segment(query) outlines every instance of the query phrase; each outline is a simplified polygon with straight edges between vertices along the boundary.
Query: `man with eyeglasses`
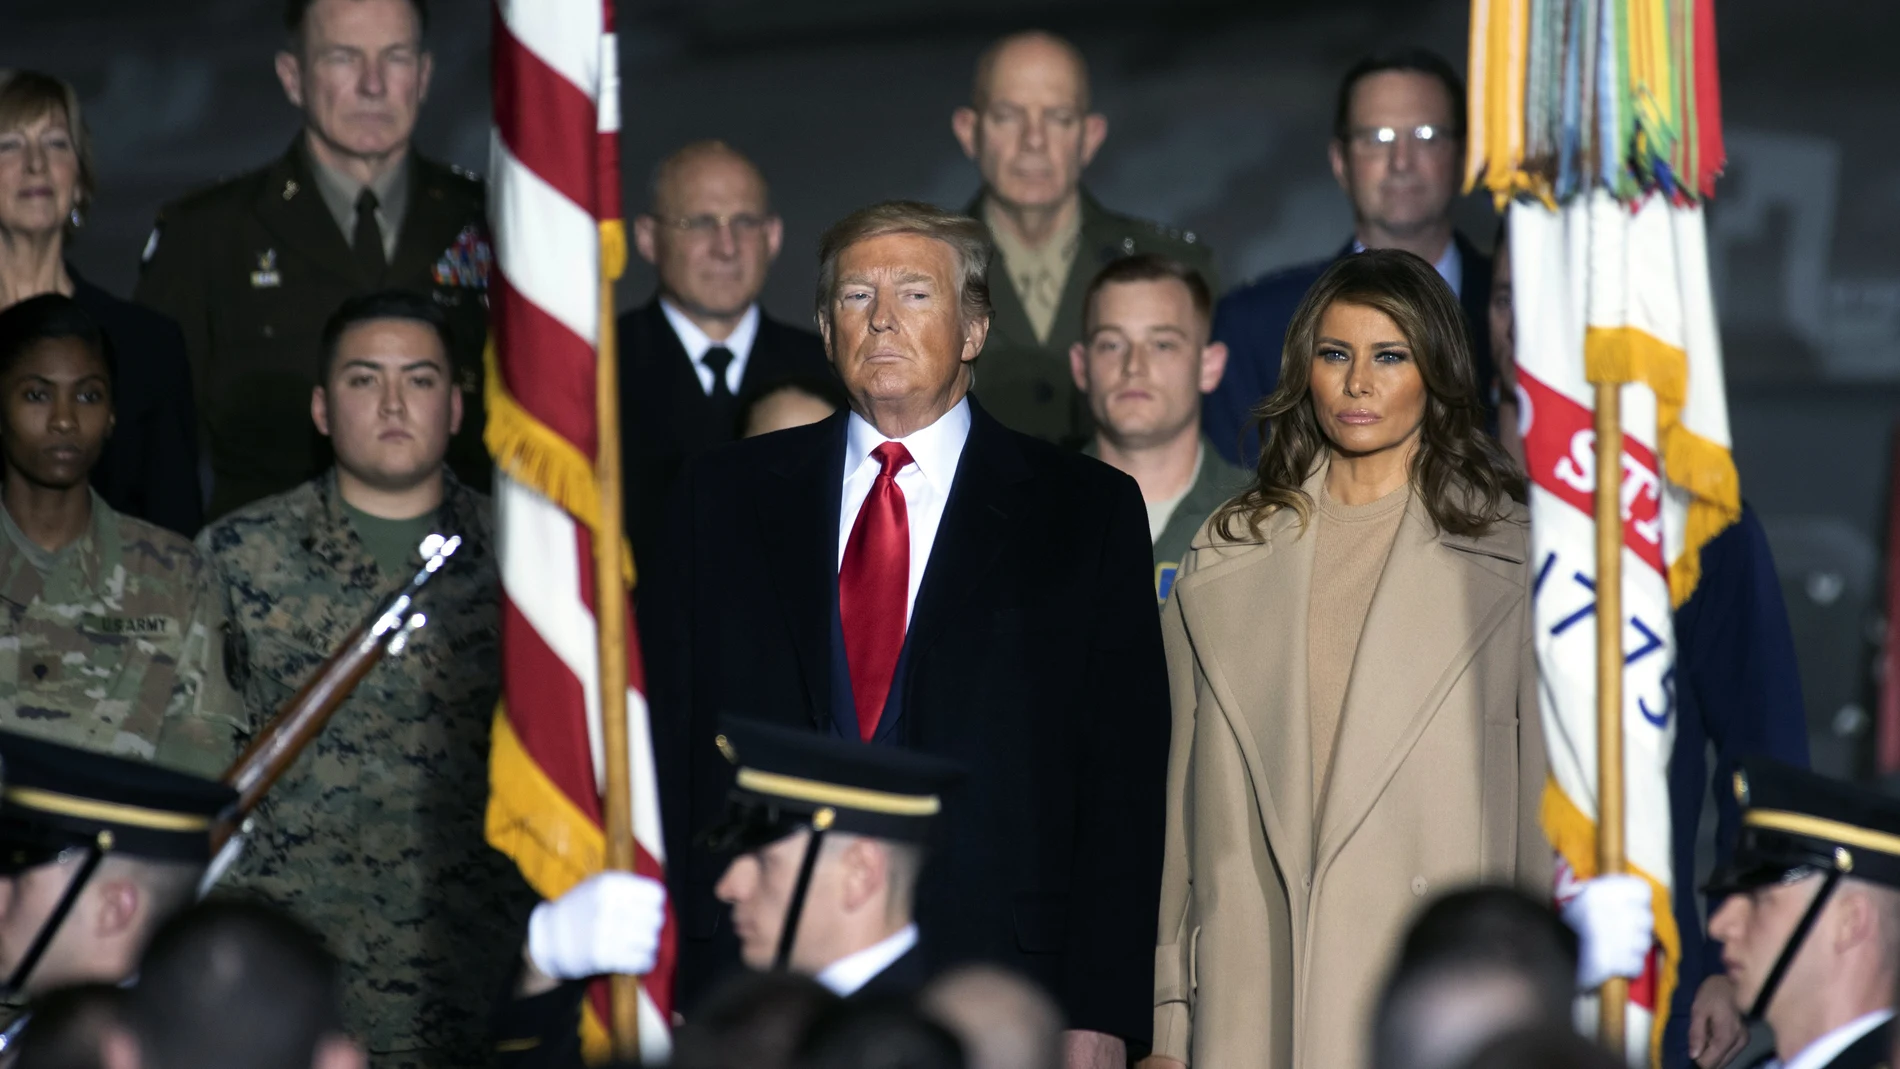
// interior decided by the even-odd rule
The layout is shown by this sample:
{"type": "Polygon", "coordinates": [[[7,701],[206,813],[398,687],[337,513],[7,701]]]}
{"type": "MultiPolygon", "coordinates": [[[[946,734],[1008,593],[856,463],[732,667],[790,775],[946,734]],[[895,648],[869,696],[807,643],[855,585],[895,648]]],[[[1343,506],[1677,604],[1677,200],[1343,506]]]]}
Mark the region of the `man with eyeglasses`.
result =
{"type": "Polygon", "coordinates": [[[660,162],[651,175],[647,210],[633,220],[635,249],[657,272],[657,292],[648,303],[620,317],[618,332],[627,532],[637,565],[650,575],[667,500],[683,463],[696,452],[737,439],[742,397],[759,386],[795,375],[833,377],[817,334],[765,316],[757,300],[782,241],[782,221],[772,212],[765,177],[747,157],[720,141],[688,143],[660,162]]]}
{"type": "Polygon", "coordinates": [[[1352,202],[1354,235],[1334,257],[1269,273],[1234,290],[1218,303],[1212,337],[1229,348],[1229,361],[1222,381],[1203,406],[1203,426],[1212,442],[1229,460],[1251,468],[1262,444],[1252,424],[1252,411],[1278,384],[1285,335],[1295,306],[1332,260],[1373,247],[1409,250],[1434,265],[1464,308],[1480,385],[1492,382],[1487,330],[1491,261],[1453,227],[1450,208],[1458,192],[1464,156],[1465,92],[1463,81],[1444,58],[1422,48],[1364,58],[1348,71],[1339,88],[1329,154],[1333,175],[1352,202]]]}
{"type": "Polygon", "coordinates": [[[426,0],[287,0],[284,47],[276,54],[275,71],[287,97],[302,115],[302,127],[283,156],[264,167],[166,204],[145,247],[135,300],[177,320],[185,336],[209,476],[207,521],[300,484],[330,467],[332,453],[307,416],[323,326],[331,311],[352,296],[393,287],[423,293],[448,317],[465,417],[449,448],[448,462],[462,482],[485,491],[492,467],[483,444],[482,353],[487,331],[486,285],[493,256],[485,219],[485,188],[480,178],[412,152],[412,138],[432,75],[426,0]]]}

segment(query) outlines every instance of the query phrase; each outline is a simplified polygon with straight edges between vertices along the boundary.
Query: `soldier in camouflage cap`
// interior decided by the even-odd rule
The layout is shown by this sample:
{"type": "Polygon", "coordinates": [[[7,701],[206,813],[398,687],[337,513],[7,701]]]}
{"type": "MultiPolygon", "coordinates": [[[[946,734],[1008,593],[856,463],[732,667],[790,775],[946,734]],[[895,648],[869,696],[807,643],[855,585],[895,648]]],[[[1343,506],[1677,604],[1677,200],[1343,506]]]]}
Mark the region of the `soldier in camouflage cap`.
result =
{"type": "Polygon", "coordinates": [[[441,312],[424,296],[394,292],[351,299],[327,325],[311,415],[333,444],[337,467],[293,491],[255,503],[214,523],[198,539],[221,581],[231,625],[228,658],[254,725],[262,725],[393,589],[419,569],[418,543],[433,530],[463,537],[462,549],[434,579],[419,605],[430,620],[404,653],[376,667],[269,795],[234,882],[274,900],[322,932],[343,964],[345,1024],[363,1038],[374,1066],[475,1066],[487,1060],[487,1015],[517,961],[511,950],[536,899],[507,859],[487,846],[483,832],[490,722],[498,691],[499,586],[489,500],[456,481],[444,468],[445,451],[461,413],[441,312]]]}
{"type": "Polygon", "coordinates": [[[0,443],[5,475],[0,543],[0,726],[50,740],[216,776],[235,755],[239,702],[226,681],[217,641],[222,619],[200,557],[187,541],[168,531],[115,512],[87,484],[113,426],[112,368],[103,334],[71,298],[50,293],[17,303],[0,314],[0,443]]]}

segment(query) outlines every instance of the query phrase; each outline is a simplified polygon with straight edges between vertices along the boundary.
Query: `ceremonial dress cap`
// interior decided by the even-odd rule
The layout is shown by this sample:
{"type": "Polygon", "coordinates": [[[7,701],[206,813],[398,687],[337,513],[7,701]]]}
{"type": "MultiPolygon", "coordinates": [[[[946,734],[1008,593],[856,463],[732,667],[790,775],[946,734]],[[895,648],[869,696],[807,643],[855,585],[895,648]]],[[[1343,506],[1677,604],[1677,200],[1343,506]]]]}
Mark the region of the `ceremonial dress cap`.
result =
{"type": "Polygon", "coordinates": [[[772,726],[754,721],[724,717],[715,743],[736,769],[725,821],[705,834],[706,844],[716,851],[751,851],[807,827],[817,832],[840,831],[899,842],[923,844],[934,817],[942,810],[942,792],[965,774],[959,765],[922,753],[772,726]]]}
{"type": "Polygon", "coordinates": [[[1730,862],[1713,874],[1707,890],[1717,894],[1742,891],[1816,873],[1833,873],[1900,888],[1900,802],[1871,790],[1767,759],[1746,759],[1730,784],[1742,813],[1737,843],[1730,862]]]}
{"type": "Polygon", "coordinates": [[[95,847],[101,852],[154,860],[208,863],[213,822],[237,799],[228,785],[143,762],[93,752],[8,732],[0,732],[0,854],[0,874],[13,874],[52,861],[68,848],[95,847]]]}

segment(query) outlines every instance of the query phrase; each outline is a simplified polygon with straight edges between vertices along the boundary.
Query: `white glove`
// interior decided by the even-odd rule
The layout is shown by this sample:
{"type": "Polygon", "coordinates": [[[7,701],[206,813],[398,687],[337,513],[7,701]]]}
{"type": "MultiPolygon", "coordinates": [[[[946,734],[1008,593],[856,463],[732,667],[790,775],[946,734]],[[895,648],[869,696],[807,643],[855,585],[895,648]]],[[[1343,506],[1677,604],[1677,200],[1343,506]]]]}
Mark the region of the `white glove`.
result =
{"type": "Polygon", "coordinates": [[[1612,977],[1634,979],[1643,973],[1654,936],[1652,893],[1648,883],[1636,875],[1617,875],[1583,881],[1577,894],[1561,908],[1562,919],[1578,934],[1580,940],[1577,982],[1579,990],[1592,991],[1612,977]]]}
{"type": "Polygon", "coordinates": [[[528,955],[534,967],[555,980],[572,980],[607,974],[644,975],[653,967],[665,918],[666,890],[661,882],[627,872],[605,871],[586,879],[557,900],[541,902],[532,912],[528,932],[528,955]]]}

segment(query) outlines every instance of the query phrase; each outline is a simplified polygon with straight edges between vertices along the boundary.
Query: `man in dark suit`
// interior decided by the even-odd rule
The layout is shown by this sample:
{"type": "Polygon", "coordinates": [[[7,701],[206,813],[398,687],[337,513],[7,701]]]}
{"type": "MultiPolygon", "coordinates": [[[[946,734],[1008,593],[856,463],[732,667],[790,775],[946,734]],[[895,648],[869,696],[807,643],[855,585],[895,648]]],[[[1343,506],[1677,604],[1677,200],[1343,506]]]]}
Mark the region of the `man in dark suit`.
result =
{"type": "Polygon", "coordinates": [[[289,41],[275,63],[288,100],[302,112],[304,128],[278,161],[166,205],[146,246],[134,300],[174,318],[184,333],[211,475],[209,519],[301,484],[330,466],[331,452],[308,419],[309,399],[320,373],[319,338],[328,316],[349,297],[390,287],[426,293],[450,319],[465,416],[447,457],[458,478],[481,491],[488,487],[491,466],[482,441],[481,355],[487,331],[486,282],[492,255],[485,222],[484,187],[479,179],[411,152],[414,129],[433,67],[424,45],[426,10],[423,0],[294,0],[286,6],[289,41]]]}
{"type": "Polygon", "coordinates": [[[782,223],[770,210],[767,184],[753,162],[720,141],[704,141],[684,146],[659,164],[652,177],[648,210],[634,219],[634,247],[658,272],[658,292],[643,307],[621,316],[618,327],[627,533],[637,562],[649,575],[668,499],[683,462],[697,451],[738,438],[739,397],[756,385],[793,375],[830,375],[817,334],[765,317],[757,299],[782,242],[782,223]]]}
{"type": "Polygon", "coordinates": [[[1143,945],[1157,915],[1169,713],[1144,506],[1134,481],[1107,466],[1005,428],[966,395],[988,329],[987,234],[977,222],[927,205],[895,201],[859,211],[833,227],[820,242],[820,328],[852,409],[813,425],[744,440],[688,463],[668,537],[669,568],[649,580],[656,605],[649,675],[673,884],[682,926],[681,1001],[687,1008],[737,949],[711,891],[717,870],[685,850],[687,829],[710,823],[723,809],[729,771],[712,743],[719,713],[767,710],[784,726],[924,750],[964,765],[969,776],[947,792],[918,894],[917,920],[942,960],[990,959],[1022,971],[1055,992],[1067,1015],[1070,1066],[1122,1066],[1125,1044],[1145,1048],[1151,1031],[1152,946],[1143,945]]]}
{"type": "Polygon", "coordinates": [[[1465,130],[1465,90],[1461,78],[1443,58],[1422,48],[1362,59],[1340,83],[1329,155],[1334,176],[1353,204],[1355,233],[1336,256],[1273,273],[1241,286],[1219,301],[1214,320],[1213,339],[1228,346],[1229,358],[1223,381],[1204,404],[1203,425],[1210,439],[1229,461],[1251,468],[1261,444],[1251,425],[1253,408],[1277,387],[1287,326],[1298,303],[1332,260],[1368,248],[1401,248],[1433,263],[1458,296],[1466,316],[1480,384],[1492,382],[1485,314],[1490,294],[1490,261],[1453,227],[1449,210],[1460,186],[1465,130]]]}

